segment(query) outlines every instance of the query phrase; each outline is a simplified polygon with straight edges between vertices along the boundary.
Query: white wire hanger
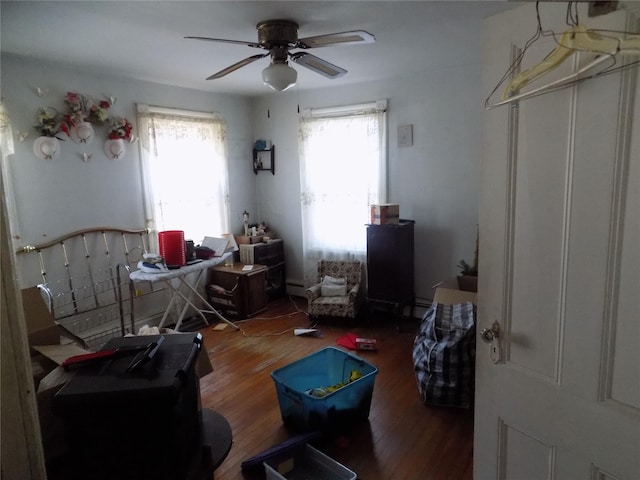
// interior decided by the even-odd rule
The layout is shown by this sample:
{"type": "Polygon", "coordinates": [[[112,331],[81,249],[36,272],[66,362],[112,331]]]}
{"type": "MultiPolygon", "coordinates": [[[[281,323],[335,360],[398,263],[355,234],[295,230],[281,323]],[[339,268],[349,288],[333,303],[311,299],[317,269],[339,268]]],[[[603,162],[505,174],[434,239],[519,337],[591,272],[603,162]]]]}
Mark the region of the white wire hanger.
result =
{"type": "MultiPolygon", "coordinates": [[[[626,68],[639,65],[640,60],[631,61],[615,67],[620,57],[640,56],[640,35],[634,34],[625,36],[625,32],[614,32],[589,29],[584,25],[578,23],[577,11],[572,19],[574,24],[562,33],[558,41],[555,33],[542,30],[537,1],[536,6],[538,28],[535,35],[527,41],[524,48],[486,100],[485,108],[489,109],[566,88],[579,82],[626,68]],[[579,52],[595,53],[595,58],[568,75],[524,92],[522,90],[525,86],[556,68],[573,55],[579,52]],[[557,45],[542,61],[514,76],[527,49],[542,36],[552,35],[557,45]],[[490,99],[509,77],[513,77],[507,83],[500,100],[490,104],[490,99]]],[[[567,11],[567,19],[571,16],[571,2],[567,11]]]]}

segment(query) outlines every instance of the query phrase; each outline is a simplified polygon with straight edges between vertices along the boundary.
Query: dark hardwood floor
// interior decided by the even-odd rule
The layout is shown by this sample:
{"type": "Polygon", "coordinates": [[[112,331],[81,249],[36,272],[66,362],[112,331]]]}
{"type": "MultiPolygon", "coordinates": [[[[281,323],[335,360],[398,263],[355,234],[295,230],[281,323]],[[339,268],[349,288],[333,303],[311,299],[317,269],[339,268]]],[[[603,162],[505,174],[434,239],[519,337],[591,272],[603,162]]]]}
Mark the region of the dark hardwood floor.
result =
{"type": "Polygon", "coordinates": [[[378,368],[369,419],[342,433],[325,437],[318,445],[319,449],[358,474],[360,480],[472,480],[473,410],[425,406],[421,401],[413,372],[412,347],[418,321],[403,323],[399,332],[394,321],[382,312],[359,324],[345,324],[336,320],[323,321],[317,325],[322,334],[321,338],[293,336],[293,328],[310,328],[310,322],[303,311],[306,307],[306,299],[284,297],[271,302],[267,310],[255,318],[238,323],[243,332],[228,327],[218,332],[211,327],[200,329],[214,372],[201,379],[202,406],[213,410],[225,416],[233,430],[233,444],[227,458],[215,471],[215,480],[238,480],[264,477],[263,471],[258,475],[241,471],[241,462],[294,436],[283,424],[271,372],[330,345],[335,346],[338,338],[349,332],[377,340],[377,352],[354,352],[378,368]]]}

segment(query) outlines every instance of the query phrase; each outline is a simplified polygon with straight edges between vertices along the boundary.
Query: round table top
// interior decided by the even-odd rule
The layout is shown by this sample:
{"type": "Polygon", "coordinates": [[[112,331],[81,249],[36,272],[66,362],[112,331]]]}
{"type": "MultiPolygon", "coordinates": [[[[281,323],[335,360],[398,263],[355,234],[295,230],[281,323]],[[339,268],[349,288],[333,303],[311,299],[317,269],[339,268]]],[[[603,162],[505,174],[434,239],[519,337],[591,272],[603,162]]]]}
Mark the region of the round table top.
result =
{"type": "Polygon", "coordinates": [[[202,414],[203,444],[209,446],[211,449],[213,469],[217,468],[224,460],[228,454],[231,448],[233,439],[231,427],[225,417],[214,411],[209,409],[203,409],[202,414]]]}

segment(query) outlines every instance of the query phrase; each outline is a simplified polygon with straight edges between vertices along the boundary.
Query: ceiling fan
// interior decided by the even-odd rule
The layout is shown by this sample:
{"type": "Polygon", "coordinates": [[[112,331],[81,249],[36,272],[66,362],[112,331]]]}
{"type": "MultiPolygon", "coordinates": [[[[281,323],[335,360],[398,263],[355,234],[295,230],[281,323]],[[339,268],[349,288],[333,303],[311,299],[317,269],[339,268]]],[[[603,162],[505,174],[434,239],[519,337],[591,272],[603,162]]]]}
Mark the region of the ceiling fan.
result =
{"type": "Polygon", "coordinates": [[[297,71],[288,65],[288,59],[313,71],[332,79],[340,77],[347,73],[345,69],[304,51],[290,52],[294,49],[306,50],[312,48],[323,47],[341,44],[349,45],[375,43],[375,36],[362,30],[328,34],[298,39],[298,24],[290,20],[277,19],[264,21],[257,24],[258,42],[251,42],[194,36],[184,37],[190,39],[237,44],[267,50],[267,53],[254,55],[227,67],[208,77],[207,80],[217,79],[227,75],[242,67],[268,56],[271,56],[271,64],[262,71],[263,82],[275,90],[282,91],[295,85],[297,78],[297,71]]]}

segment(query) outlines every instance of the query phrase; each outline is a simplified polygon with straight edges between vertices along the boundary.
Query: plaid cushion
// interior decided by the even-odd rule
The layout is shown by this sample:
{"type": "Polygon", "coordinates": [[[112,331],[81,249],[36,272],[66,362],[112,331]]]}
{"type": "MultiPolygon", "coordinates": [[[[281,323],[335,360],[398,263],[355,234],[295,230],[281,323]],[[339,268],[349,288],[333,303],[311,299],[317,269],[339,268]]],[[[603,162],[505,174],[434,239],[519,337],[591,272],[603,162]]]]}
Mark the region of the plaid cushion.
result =
{"type": "Polygon", "coordinates": [[[418,388],[424,403],[432,405],[443,406],[469,407],[473,396],[475,345],[475,307],[471,302],[453,305],[433,304],[425,314],[414,342],[413,354],[414,366],[418,388]]]}

